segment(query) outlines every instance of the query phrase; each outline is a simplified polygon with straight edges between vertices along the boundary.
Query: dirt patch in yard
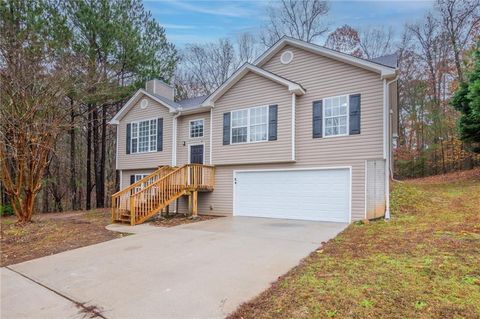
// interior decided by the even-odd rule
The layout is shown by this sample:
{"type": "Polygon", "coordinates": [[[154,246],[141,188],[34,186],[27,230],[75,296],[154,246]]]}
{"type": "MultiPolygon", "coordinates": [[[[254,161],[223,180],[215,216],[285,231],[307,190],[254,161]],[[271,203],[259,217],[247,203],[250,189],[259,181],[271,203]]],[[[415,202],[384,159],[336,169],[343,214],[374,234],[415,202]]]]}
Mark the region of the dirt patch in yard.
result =
{"type": "Polygon", "coordinates": [[[150,223],[151,225],[161,227],[172,227],[184,224],[188,224],[198,222],[214,219],[219,218],[221,218],[221,216],[206,215],[200,215],[199,214],[197,218],[186,217],[185,215],[181,214],[177,214],[167,217],[162,217],[155,220],[150,223]]]}
{"type": "Polygon", "coordinates": [[[98,243],[125,236],[126,234],[106,230],[105,226],[111,223],[110,209],[87,211],[43,214],[34,216],[33,222],[23,226],[19,226],[15,224],[16,220],[15,216],[1,217],[0,241],[1,247],[1,266],[5,266],[73,249],[98,243]]]}
{"type": "Polygon", "coordinates": [[[237,309],[229,318],[420,318],[480,318],[480,169],[469,171],[396,183],[391,194],[392,220],[388,222],[382,220],[366,223],[359,222],[351,225],[343,232],[303,260],[301,264],[282,277],[261,295],[237,309]]]}

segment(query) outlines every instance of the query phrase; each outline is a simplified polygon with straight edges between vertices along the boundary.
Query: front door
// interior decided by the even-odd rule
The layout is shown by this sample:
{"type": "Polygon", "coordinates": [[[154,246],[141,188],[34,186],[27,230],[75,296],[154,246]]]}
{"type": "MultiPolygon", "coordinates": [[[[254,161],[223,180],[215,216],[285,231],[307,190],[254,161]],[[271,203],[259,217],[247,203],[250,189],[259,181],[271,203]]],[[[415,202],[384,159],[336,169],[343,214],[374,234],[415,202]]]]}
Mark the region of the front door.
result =
{"type": "Polygon", "coordinates": [[[190,145],[190,163],[195,164],[203,164],[204,162],[204,145],[202,144],[198,145],[190,145]]]}

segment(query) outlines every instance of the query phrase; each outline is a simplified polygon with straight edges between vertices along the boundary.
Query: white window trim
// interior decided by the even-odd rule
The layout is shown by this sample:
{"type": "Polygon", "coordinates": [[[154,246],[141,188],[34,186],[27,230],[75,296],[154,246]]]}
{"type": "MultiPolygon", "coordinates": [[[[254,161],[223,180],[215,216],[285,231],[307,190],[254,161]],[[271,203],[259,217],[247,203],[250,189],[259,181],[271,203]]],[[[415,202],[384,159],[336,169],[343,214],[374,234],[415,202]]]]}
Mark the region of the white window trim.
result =
{"type": "Polygon", "coordinates": [[[191,164],[191,147],[193,146],[197,146],[202,145],[203,147],[203,164],[205,164],[205,143],[193,143],[188,145],[188,164],[191,164]]]}
{"type": "MultiPolygon", "coordinates": [[[[135,183],[146,177],[150,175],[151,174],[133,174],[134,176],[134,183],[135,183]],[[139,177],[138,179],[136,178],[139,177]]],[[[145,183],[143,183],[139,186],[135,187],[135,193],[138,192],[144,187],[145,183]]]]}
{"type": "MultiPolygon", "coordinates": [[[[142,122],[155,120],[156,122],[157,137],[158,135],[158,118],[151,118],[149,119],[144,119],[130,122],[131,128],[130,147],[130,154],[141,154],[157,152],[158,148],[158,144],[156,142],[156,146],[155,150],[143,151],[142,152],[138,151],[138,138],[140,137],[137,137],[137,152],[133,152],[133,136],[132,138],[133,124],[137,124],[137,135],[139,132],[139,123],[142,122]]],[[[149,149],[150,147],[150,137],[149,139],[149,149]]],[[[149,137],[151,136],[149,133],[149,137]]]]}
{"type": "Polygon", "coordinates": [[[189,121],[188,129],[188,133],[189,139],[194,139],[203,138],[205,135],[205,119],[203,118],[199,118],[197,119],[193,119],[189,121]],[[202,131],[202,136],[194,137],[191,136],[191,123],[196,121],[202,121],[203,130],[202,131]]]}
{"type": "Polygon", "coordinates": [[[234,110],[230,112],[230,122],[231,120],[230,129],[230,144],[233,145],[249,144],[260,143],[268,142],[269,141],[268,137],[269,117],[269,105],[259,105],[261,106],[256,106],[234,110]],[[267,118],[266,122],[267,128],[267,138],[266,140],[256,141],[250,141],[250,110],[253,109],[257,108],[261,108],[266,106],[267,110],[267,118]],[[233,127],[232,123],[233,119],[233,113],[239,111],[243,111],[245,110],[249,111],[248,112],[247,121],[247,142],[245,142],[233,143],[233,127]]]}
{"type": "Polygon", "coordinates": [[[146,173],[144,174],[134,174],[135,178],[134,176],[135,182],[137,182],[142,179],[148,176],[149,175],[151,174],[146,174],[146,173]],[[139,177],[138,179],[136,178],[139,177]]]}
{"type": "Polygon", "coordinates": [[[350,115],[349,117],[350,112],[350,108],[349,99],[350,94],[346,94],[348,95],[341,95],[329,97],[326,97],[322,99],[322,137],[327,138],[331,138],[347,136],[349,135],[349,121],[350,115]],[[325,100],[328,99],[339,98],[342,97],[346,97],[347,105],[346,118],[347,116],[346,127],[346,133],[344,134],[339,134],[326,136],[325,133],[325,126],[326,121],[325,112],[325,100]]]}

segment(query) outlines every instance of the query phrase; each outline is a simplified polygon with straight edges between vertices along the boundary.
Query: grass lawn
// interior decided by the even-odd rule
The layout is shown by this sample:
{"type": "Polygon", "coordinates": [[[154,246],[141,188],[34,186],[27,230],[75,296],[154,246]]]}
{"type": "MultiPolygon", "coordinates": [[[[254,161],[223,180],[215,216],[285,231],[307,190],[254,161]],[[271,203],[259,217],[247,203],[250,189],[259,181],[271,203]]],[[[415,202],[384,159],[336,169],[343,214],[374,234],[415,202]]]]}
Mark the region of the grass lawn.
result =
{"type": "Polygon", "coordinates": [[[301,264],[282,277],[257,298],[241,306],[230,318],[405,318],[480,318],[480,169],[471,171],[403,182],[395,182],[391,196],[393,217],[389,223],[382,220],[366,223],[355,223],[348,227],[345,231],[303,260],[301,264]]]}
{"type": "Polygon", "coordinates": [[[1,217],[0,245],[1,243],[1,260],[0,265],[5,266],[49,255],[76,248],[82,247],[124,236],[125,234],[106,230],[105,226],[111,223],[111,214],[109,209],[76,212],[52,213],[34,215],[33,222],[24,226],[19,226],[15,225],[16,220],[15,216],[1,217]]]}

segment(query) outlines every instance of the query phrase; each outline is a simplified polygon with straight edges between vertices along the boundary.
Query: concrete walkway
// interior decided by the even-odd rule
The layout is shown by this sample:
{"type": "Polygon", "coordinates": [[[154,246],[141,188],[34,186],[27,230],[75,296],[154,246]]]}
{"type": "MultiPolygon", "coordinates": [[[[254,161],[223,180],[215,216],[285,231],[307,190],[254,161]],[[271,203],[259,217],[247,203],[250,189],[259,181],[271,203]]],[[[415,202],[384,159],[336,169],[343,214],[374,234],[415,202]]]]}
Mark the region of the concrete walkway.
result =
{"type": "Polygon", "coordinates": [[[103,317],[108,318],[221,318],[236,309],[238,305],[254,297],[265,289],[280,276],[299,263],[300,260],[345,228],[347,224],[239,217],[228,217],[175,227],[143,232],[130,236],[10,266],[11,269],[49,288],[45,288],[7,269],[2,269],[1,318],[77,318],[80,309],[78,303],[100,309],[103,317]]]}

